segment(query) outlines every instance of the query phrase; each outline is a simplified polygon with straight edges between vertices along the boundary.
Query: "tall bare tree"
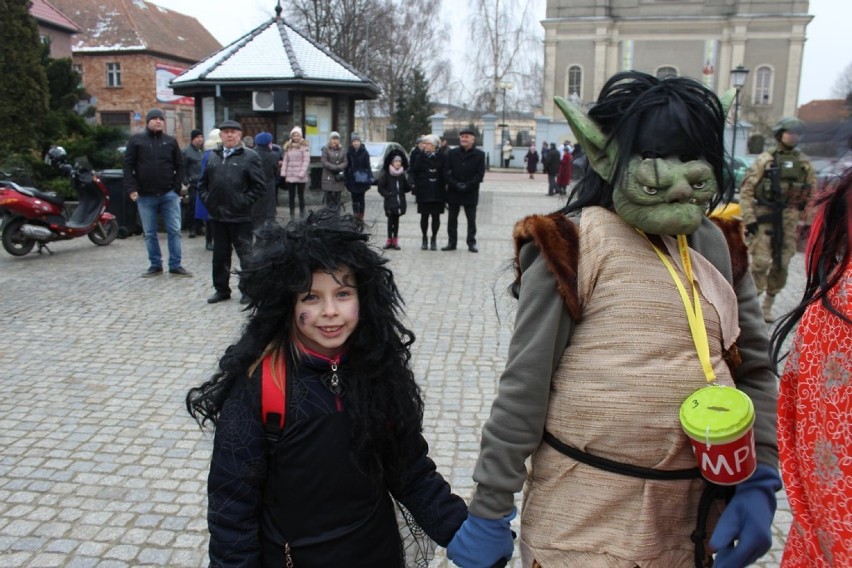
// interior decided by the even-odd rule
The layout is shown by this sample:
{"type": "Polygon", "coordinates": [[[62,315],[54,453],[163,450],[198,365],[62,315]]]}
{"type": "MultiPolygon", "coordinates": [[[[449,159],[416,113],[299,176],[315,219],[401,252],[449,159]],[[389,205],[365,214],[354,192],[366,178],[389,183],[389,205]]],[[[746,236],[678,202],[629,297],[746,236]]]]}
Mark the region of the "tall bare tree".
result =
{"type": "Polygon", "coordinates": [[[832,94],[838,98],[849,99],[852,94],[852,62],[850,62],[839,74],[835,81],[832,90],[832,94]]]}
{"type": "Polygon", "coordinates": [[[473,94],[477,107],[493,112],[497,110],[497,96],[503,92],[499,86],[501,82],[513,82],[513,90],[506,93],[510,100],[523,100],[526,94],[544,79],[541,75],[533,76],[536,63],[543,57],[540,40],[536,36],[532,0],[476,0],[468,16],[469,27],[473,32],[475,46],[472,72],[479,86],[473,94]]]}
{"type": "Polygon", "coordinates": [[[292,0],[286,4],[285,14],[290,22],[372,79],[383,91],[376,108],[370,105],[368,110],[393,116],[401,78],[406,76],[417,63],[428,69],[431,65],[425,55],[434,40],[439,20],[432,15],[440,13],[441,0],[420,0],[416,2],[397,0],[292,0]]]}

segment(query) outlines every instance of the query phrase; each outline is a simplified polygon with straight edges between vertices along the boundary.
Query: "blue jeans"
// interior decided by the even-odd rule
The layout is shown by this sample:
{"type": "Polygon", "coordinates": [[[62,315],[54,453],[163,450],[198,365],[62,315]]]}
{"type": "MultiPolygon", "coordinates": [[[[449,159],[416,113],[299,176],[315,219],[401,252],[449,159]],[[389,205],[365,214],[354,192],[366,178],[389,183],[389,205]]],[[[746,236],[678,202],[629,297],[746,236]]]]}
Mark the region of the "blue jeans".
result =
{"type": "Polygon", "coordinates": [[[560,188],[557,182],[558,174],[548,174],[549,187],[548,194],[555,194],[560,193],[560,188]]]}
{"type": "Polygon", "coordinates": [[[169,258],[168,264],[170,269],[181,267],[181,217],[180,198],[173,190],[163,195],[138,195],[137,204],[143,227],[145,241],[150,267],[163,267],[163,260],[157,234],[158,220],[158,214],[162,214],[164,224],[167,231],[169,258]]]}

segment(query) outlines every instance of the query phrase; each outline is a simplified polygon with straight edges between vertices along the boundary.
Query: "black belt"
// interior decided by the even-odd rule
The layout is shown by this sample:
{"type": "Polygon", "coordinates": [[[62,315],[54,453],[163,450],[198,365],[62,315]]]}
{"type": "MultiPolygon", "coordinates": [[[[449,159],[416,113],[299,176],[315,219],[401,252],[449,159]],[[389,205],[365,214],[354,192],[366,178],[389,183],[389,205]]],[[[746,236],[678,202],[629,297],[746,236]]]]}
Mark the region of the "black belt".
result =
{"type": "Polygon", "coordinates": [[[699,468],[675,470],[659,470],[618,462],[588,453],[567,445],[560,441],[552,434],[545,430],[542,439],[559,452],[587,465],[613,473],[645,479],[660,480],[680,480],[693,479],[701,477],[699,468]]]}
{"type": "MultiPolygon", "coordinates": [[[[581,463],[612,473],[645,479],[658,480],[684,480],[700,478],[701,476],[699,468],[672,470],[659,470],[618,462],[588,453],[563,443],[545,429],[542,440],[559,452],[581,463]]],[[[733,495],[734,488],[729,486],[720,486],[705,480],[705,486],[700,498],[699,503],[696,528],[690,536],[695,546],[695,552],[694,559],[696,568],[707,568],[712,566],[712,558],[707,565],[705,561],[706,553],[704,547],[704,541],[707,537],[706,526],[711,504],[714,500],[723,499],[728,503],[733,495]]]]}

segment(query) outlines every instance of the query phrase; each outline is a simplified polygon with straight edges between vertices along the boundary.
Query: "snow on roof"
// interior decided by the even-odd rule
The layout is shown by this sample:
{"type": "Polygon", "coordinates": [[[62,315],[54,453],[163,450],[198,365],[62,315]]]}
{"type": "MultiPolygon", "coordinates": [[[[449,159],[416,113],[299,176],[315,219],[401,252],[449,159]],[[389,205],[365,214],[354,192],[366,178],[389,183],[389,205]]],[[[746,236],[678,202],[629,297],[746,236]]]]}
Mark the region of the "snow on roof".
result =
{"type": "Polygon", "coordinates": [[[259,81],[268,80],[285,82],[289,80],[339,82],[375,86],[368,78],[362,75],[354,68],[292,27],[282,19],[273,18],[234,42],[206,58],[173,80],[172,85],[178,86],[201,82],[238,81],[259,81]]]}
{"type": "Polygon", "coordinates": [[[82,31],[75,35],[72,47],[73,53],[94,53],[114,51],[152,51],[189,62],[197,61],[212,51],[220,48],[221,44],[194,18],[163,8],[142,0],[50,0],[60,9],[77,23],[82,31]]]}
{"type": "Polygon", "coordinates": [[[271,55],[281,50],[281,38],[275,26],[269,26],[244,44],[231,51],[227,58],[221,60],[205,74],[205,78],[212,80],[221,79],[270,79],[278,77],[291,77],[295,74],[287,56],[271,55]]]}

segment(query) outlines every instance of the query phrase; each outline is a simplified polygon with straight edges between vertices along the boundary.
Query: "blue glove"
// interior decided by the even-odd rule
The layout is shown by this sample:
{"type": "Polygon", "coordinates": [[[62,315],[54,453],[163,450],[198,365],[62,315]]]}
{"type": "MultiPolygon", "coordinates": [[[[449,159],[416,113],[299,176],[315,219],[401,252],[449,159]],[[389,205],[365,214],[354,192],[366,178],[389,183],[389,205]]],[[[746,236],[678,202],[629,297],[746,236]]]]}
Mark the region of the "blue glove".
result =
{"type": "Polygon", "coordinates": [[[501,519],[485,519],[469,513],[468,517],[458,530],[452,540],[447,547],[447,556],[457,566],[468,568],[490,568],[503,559],[507,560],[511,558],[514,550],[513,535],[510,526],[510,522],[516,515],[517,511],[514,507],[512,512],[501,519]]]}
{"type": "Polygon", "coordinates": [[[770,549],[772,542],[771,526],[777,504],[775,494],[781,487],[782,483],[777,471],[769,465],[758,465],[752,477],[737,486],[733,497],[720,518],[709,542],[710,547],[716,552],[714,568],[741,568],[753,563],[770,549]]]}

